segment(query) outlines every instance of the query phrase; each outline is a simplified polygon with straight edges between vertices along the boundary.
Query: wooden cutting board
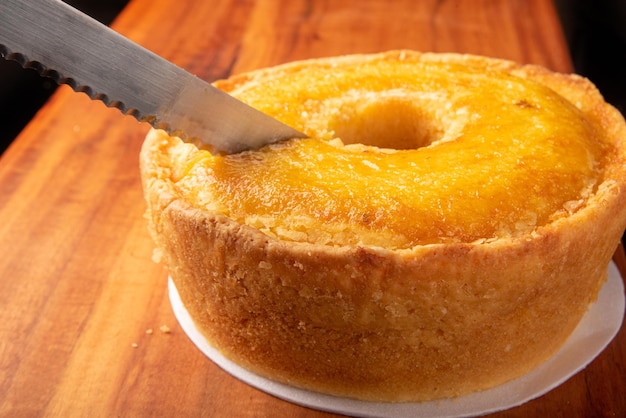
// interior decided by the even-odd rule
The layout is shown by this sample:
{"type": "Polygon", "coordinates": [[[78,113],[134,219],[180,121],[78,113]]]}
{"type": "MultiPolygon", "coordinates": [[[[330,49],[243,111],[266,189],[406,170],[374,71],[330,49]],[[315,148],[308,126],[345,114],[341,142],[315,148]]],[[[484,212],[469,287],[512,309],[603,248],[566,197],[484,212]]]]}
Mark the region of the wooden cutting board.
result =
{"type": "MultiPolygon", "coordinates": [[[[191,344],[172,315],[166,287],[167,272],[151,260],[153,245],[147,233],[138,164],[139,149],[148,128],[64,86],[37,115],[0,160],[0,416],[20,417],[41,416],[122,416],[311,417],[334,416],[276,399],[235,379],[214,365],[191,344]]],[[[572,66],[553,4],[544,0],[307,1],[303,0],[132,0],[113,25],[116,30],[208,81],[244,71],[298,59],[405,48],[427,51],[452,51],[483,54],[543,65],[558,71],[570,72],[572,66]]],[[[546,395],[527,404],[495,415],[501,417],[557,416],[626,416],[626,335],[623,331],[589,367],[546,395]]]]}

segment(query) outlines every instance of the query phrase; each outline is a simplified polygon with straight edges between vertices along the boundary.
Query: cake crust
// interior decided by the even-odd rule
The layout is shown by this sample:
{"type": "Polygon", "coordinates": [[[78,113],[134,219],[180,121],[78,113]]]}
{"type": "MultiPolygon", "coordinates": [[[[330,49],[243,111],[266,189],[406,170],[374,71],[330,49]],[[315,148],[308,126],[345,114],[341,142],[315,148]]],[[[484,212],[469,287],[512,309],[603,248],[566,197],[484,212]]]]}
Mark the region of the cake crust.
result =
{"type": "MultiPolygon", "coordinates": [[[[155,129],[147,137],[140,157],[150,231],[155,241],[157,258],[166,264],[188,312],[209,342],[226,356],[251,371],[288,384],[338,396],[377,401],[420,401],[459,396],[498,385],[528,372],[554,354],[572,332],[606,280],[608,264],[626,225],[626,129],[619,113],[605,102],[591,83],[577,76],[557,74],[536,66],[522,66],[506,61],[457,54],[422,54],[396,50],[385,55],[414,54],[424,61],[437,60],[519,75],[547,86],[575,105],[606,137],[606,155],[597,187],[576,210],[520,236],[483,239],[470,242],[439,243],[392,249],[370,245],[328,245],[291,241],[272,236],[205,206],[194,205],[173,185],[182,161],[193,159],[194,147],[155,129]]],[[[228,92],[240,84],[309,63],[302,62],[234,77],[215,84],[228,92]]],[[[339,57],[335,61],[379,59],[384,55],[339,57]]]]}

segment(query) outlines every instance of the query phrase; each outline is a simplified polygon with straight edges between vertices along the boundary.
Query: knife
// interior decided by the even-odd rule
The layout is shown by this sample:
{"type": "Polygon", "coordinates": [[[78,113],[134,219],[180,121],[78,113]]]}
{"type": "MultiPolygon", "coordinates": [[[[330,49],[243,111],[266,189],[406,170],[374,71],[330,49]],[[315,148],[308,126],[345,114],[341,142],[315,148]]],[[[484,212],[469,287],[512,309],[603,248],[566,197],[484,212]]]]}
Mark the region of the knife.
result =
{"type": "Polygon", "coordinates": [[[89,96],[153,126],[219,153],[236,153],[286,139],[305,137],[302,133],[239,101],[226,93],[124,37],[111,29],[59,0],[0,0],[0,56],[17,61],[25,68],[34,68],[40,75],[49,77],[61,84],[69,84],[76,92],[84,92],[89,96]]]}

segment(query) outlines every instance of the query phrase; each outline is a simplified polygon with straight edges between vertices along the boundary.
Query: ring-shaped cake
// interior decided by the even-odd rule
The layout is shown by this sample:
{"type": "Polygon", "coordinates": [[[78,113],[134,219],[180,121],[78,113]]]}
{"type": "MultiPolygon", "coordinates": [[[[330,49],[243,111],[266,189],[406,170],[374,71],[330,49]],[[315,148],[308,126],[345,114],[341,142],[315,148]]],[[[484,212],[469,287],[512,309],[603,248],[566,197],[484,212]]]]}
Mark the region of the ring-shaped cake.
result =
{"type": "Polygon", "coordinates": [[[458,396],[497,385],[524,374],[551,356],[566,341],[605,281],[608,263],[626,226],[626,127],[620,114],[605,102],[590,81],[577,76],[554,73],[540,67],[478,56],[394,51],[388,53],[308,60],[243,74],[215,83],[217,87],[307,134],[308,139],[295,139],[232,155],[216,155],[154,129],[147,137],[140,157],[151,232],[157,247],[156,258],[165,262],[186,308],[209,342],[227,357],[258,374],[296,386],[340,396],[379,401],[418,401],[458,396]]]}

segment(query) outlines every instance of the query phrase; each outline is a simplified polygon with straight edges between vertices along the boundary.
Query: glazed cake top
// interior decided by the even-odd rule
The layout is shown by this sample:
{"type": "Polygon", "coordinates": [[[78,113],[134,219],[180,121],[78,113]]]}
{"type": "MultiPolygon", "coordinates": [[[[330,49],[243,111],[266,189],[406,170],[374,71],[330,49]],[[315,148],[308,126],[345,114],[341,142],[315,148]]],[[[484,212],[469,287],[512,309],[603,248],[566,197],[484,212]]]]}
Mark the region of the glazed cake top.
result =
{"type": "MultiPolygon", "coordinates": [[[[171,137],[163,143],[174,163],[171,178],[180,195],[192,205],[220,212],[238,221],[282,239],[332,245],[361,244],[403,249],[422,244],[477,241],[529,234],[537,228],[581,209],[602,179],[607,144],[600,126],[575,104],[544,83],[545,78],[534,78],[532,69],[498,61],[453,55],[436,56],[400,52],[373,56],[366,60],[345,58],[299,62],[238,76],[216,84],[241,100],[309,135],[310,139],[293,140],[234,155],[214,155],[171,137]]],[[[555,73],[553,82],[564,88],[576,88],[581,79],[555,73]]]]}

